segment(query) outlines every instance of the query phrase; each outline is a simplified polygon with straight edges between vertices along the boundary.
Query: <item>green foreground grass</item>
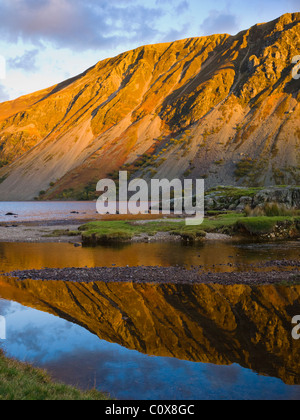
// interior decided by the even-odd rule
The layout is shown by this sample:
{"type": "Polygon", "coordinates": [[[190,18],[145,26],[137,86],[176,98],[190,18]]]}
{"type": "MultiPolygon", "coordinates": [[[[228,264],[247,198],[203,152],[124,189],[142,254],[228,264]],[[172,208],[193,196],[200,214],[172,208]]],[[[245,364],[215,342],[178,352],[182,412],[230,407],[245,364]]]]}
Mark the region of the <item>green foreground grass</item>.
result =
{"type": "Polygon", "coordinates": [[[128,240],[143,235],[153,236],[160,232],[166,232],[175,235],[180,235],[187,238],[193,239],[202,238],[205,236],[205,232],[201,228],[189,226],[186,226],[184,222],[174,222],[170,221],[158,222],[160,221],[153,222],[149,222],[141,224],[127,221],[112,221],[110,222],[105,221],[101,222],[92,222],[82,226],[79,228],[82,233],[83,240],[93,237],[99,240],[128,240]]]}
{"type": "Polygon", "coordinates": [[[54,383],[46,372],[42,370],[33,368],[32,366],[13,360],[6,358],[0,350],[0,400],[108,400],[109,398],[105,395],[95,390],[84,392],[67,385],[54,383]]]}
{"type": "Polygon", "coordinates": [[[295,226],[296,229],[300,229],[300,216],[279,216],[269,217],[265,216],[257,217],[248,217],[244,214],[229,213],[227,214],[215,215],[211,217],[206,217],[203,224],[199,226],[186,226],[185,221],[176,222],[171,219],[163,221],[148,222],[140,224],[130,221],[113,221],[91,222],[84,225],[79,228],[82,233],[82,237],[84,241],[88,241],[92,239],[95,241],[124,240],[128,240],[140,235],[145,235],[153,236],[159,232],[167,232],[173,235],[180,235],[183,239],[200,240],[205,237],[206,233],[211,232],[224,233],[233,235],[243,231],[245,234],[254,235],[262,235],[270,233],[279,224],[287,223],[295,226]]]}

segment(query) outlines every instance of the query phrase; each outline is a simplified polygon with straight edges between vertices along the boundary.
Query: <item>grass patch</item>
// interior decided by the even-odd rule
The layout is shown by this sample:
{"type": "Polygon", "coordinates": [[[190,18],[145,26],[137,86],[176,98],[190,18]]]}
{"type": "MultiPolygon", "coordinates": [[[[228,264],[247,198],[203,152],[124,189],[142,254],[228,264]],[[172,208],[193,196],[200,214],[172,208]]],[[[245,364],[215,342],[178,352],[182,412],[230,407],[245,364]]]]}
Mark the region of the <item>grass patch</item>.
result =
{"type": "Polygon", "coordinates": [[[39,369],[36,369],[29,365],[25,364],[6,358],[1,350],[0,352],[0,400],[106,400],[110,399],[105,395],[95,390],[84,392],[70,386],[53,382],[46,372],[39,369]]]}
{"type": "Polygon", "coordinates": [[[236,226],[236,227],[240,228],[239,227],[243,228],[248,232],[253,235],[266,234],[271,233],[272,231],[275,227],[279,219],[275,218],[261,217],[253,217],[255,218],[250,218],[244,219],[238,222],[236,226]]]}
{"type": "Polygon", "coordinates": [[[206,219],[201,226],[202,229],[207,232],[213,232],[226,233],[232,235],[237,233],[241,233],[252,236],[252,235],[257,236],[269,234],[279,225],[285,223],[291,226],[294,225],[295,229],[299,231],[300,223],[300,217],[275,216],[269,217],[265,216],[255,217],[246,217],[245,214],[229,214],[225,215],[220,215],[210,219],[206,219]]]}
{"type": "Polygon", "coordinates": [[[263,188],[261,187],[245,188],[227,187],[223,186],[225,187],[220,186],[220,187],[213,188],[206,192],[207,196],[208,195],[212,193],[218,193],[218,195],[220,195],[234,199],[240,199],[240,198],[245,196],[253,198],[259,191],[263,190],[263,188]]]}
{"type": "Polygon", "coordinates": [[[245,218],[246,217],[242,214],[238,213],[229,213],[225,214],[221,214],[214,217],[206,218],[201,226],[202,229],[207,232],[222,232],[223,229],[229,228],[233,226],[240,220],[245,218]]]}
{"type": "Polygon", "coordinates": [[[181,236],[183,240],[198,241],[202,238],[204,238],[206,232],[219,232],[224,229],[232,227],[241,219],[245,218],[245,216],[240,214],[228,213],[205,219],[203,224],[199,226],[187,226],[184,220],[180,222],[175,222],[171,220],[167,221],[157,221],[140,224],[124,221],[115,221],[109,222],[105,221],[97,222],[91,222],[84,225],[79,228],[82,233],[83,242],[91,242],[98,243],[110,241],[127,240],[131,240],[133,237],[145,234],[149,236],[153,236],[160,232],[166,232],[172,235],[177,235],[181,236]]]}
{"type": "Polygon", "coordinates": [[[46,234],[48,235],[43,235],[43,237],[48,238],[54,237],[69,236],[71,237],[80,236],[80,232],[78,231],[71,231],[67,229],[68,230],[54,230],[53,232],[46,234]]]}
{"type": "Polygon", "coordinates": [[[196,227],[186,226],[185,221],[179,222],[174,222],[170,221],[162,222],[152,222],[140,224],[124,221],[116,221],[108,222],[105,221],[101,222],[92,222],[82,226],[78,229],[82,232],[82,237],[84,242],[98,242],[98,243],[110,241],[127,240],[131,240],[133,237],[145,234],[149,236],[153,236],[160,232],[166,232],[175,235],[180,235],[183,239],[198,240],[206,235],[205,234],[201,226],[194,226],[196,227]]]}
{"type": "Polygon", "coordinates": [[[82,237],[84,240],[93,239],[97,241],[120,240],[130,240],[134,236],[139,234],[143,231],[138,226],[134,226],[130,223],[125,221],[116,221],[108,222],[105,221],[101,222],[93,222],[83,225],[79,229],[82,233],[82,237]]]}
{"type": "Polygon", "coordinates": [[[298,230],[299,223],[300,221],[300,217],[287,217],[283,216],[271,217],[262,216],[262,217],[252,217],[242,219],[237,223],[236,227],[239,228],[245,229],[249,234],[254,235],[262,235],[266,234],[271,233],[278,224],[285,223],[295,224],[295,226],[298,230]]]}
{"type": "Polygon", "coordinates": [[[83,242],[87,244],[91,243],[95,244],[104,242],[130,240],[136,236],[144,235],[153,236],[160,232],[167,232],[172,235],[177,235],[181,236],[183,240],[196,241],[203,239],[208,232],[224,233],[233,235],[239,233],[243,233],[247,235],[264,235],[271,232],[279,224],[286,223],[294,226],[299,232],[300,222],[300,217],[286,217],[284,216],[270,217],[263,216],[259,217],[248,217],[244,214],[236,213],[230,213],[226,214],[221,214],[206,218],[201,226],[186,226],[185,221],[175,222],[171,220],[151,222],[140,224],[127,221],[115,221],[109,222],[105,221],[97,222],[92,222],[82,226],[78,229],[81,231],[83,242]]]}

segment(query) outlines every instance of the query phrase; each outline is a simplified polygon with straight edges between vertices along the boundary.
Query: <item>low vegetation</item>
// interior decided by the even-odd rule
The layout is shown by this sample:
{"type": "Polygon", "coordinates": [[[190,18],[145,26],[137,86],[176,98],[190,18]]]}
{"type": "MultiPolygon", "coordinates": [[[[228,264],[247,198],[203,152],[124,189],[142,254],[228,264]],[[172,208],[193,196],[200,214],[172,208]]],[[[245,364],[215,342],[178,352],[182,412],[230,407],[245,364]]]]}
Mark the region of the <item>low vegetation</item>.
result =
{"type": "Polygon", "coordinates": [[[70,237],[74,237],[79,235],[79,232],[77,231],[71,231],[68,229],[57,229],[59,230],[55,230],[43,236],[43,237],[48,238],[54,237],[53,238],[57,237],[66,236],[70,237]]]}
{"type": "Polygon", "coordinates": [[[285,238],[294,237],[299,237],[300,233],[300,216],[286,216],[282,215],[268,216],[263,215],[254,217],[248,217],[244,214],[229,212],[224,214],[216,214],[206,217],[203,224],[199,226],[186,226],[185,221],[172,221],[172,219],[163,221],[140,223],[130,221],[96,222],[92,222],[79,227],[82,234],[83,243],[88,244],[93,244],[117,241],[127,241],[131,240],[135,237],[146,235],[153,236],[160,232],[166,232],[172,235],[176,235],[181,236],[182,240],[194,242],[203,240],[207,233],[220,233],[232,235],[257,236],[264,236],[276,230],[276,238],[283,234],[285,238]]]}
{"type": "Polygon", "coordinates": [[[283,216],[279,217],[268,217],[264,216],[261,217],[244,218],[238,221],[234,227],[235,231],[239,232],[243,232],[252,236],[257,236],[266,235],[272,233],[277,226],[279,227],[282,223],[287,229],[290,227],[297,226],[298,233],[300,233],[300,218],[297,219],[284,217],[283,216]]]}
{"type": "Polygon", "coordinates": [[[249,157],[250,158],[245,158],[243,159],[239,162],[236,165],[235,175],[237,179],[243,178],[244,177],[248,175],[252,172],[254,171],[257,161],[249,157]]]}
{"type": "Polygon", "coordinates": [[[139,236],[146,235],[153,236],[161,232],[169,233],[172,235],[178,235],[187,240],[198,240],[205,237],[205,233],[203,231],[201,226],[195,227],[186,226],[184,222],[171,222],[173,221],[140,223],[125,221],[112,221],[110,222],[105,221],[101,222],[92,222],[82,226],[79,228],[82,233],[83,242],[102,243],[100,242],[115,241],[127,241],[139,236]]]}
{"type": "Polygon", "coordinates": [[[257,187],[241,188],[230,186],[220,186],[211,189],[207,191],[207,194],[215,193],[222,196],[234,199],[240,199],[240,198],[245,196],[253,198],[259,191],[263,190],[263,188],[261,187],[257,187]]]}
{"type": "Polygon", "coordinates": [[[95,390],[83,392],[73,387],[58,383],[54,383],[46,372],[42,370],[33,368],[32,366],[9,359],[5,357],[2,351],[0,351],[0,400],[108,400],[109,397],[95,390]]]}
{"type": "Polygon", "coordinates": [[[266,203],[262,206],[257,206],[257,207],[253,209],[249,206],[246,206],[245,211],[247,217],[260,217],[264,216],[269,217],[274,217],[283,216],[285,217],[300,216],[300,210],[292,209],[287,208],[285,205],[276,203],[266,203]]]}

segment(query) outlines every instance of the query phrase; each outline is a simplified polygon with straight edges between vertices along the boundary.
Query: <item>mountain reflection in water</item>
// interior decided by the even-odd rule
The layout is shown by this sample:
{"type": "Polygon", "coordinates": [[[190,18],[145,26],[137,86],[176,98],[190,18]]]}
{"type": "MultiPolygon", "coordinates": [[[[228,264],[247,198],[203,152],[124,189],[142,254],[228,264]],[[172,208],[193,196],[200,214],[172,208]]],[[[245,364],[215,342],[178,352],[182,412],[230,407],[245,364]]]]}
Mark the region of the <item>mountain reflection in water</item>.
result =
{"type": "Polygon", "coordinates": [[[291,321],[294,316],[300,314],[300,286],[265,286],[253,287],[241,285],[235,286],[209,285],[168,285],[83,283],[56,281],[23,281],[1,278],[0,287],[0,297],[8,301],[14,301],[26,306],[54,315],[83,327],[103,340],[149,355],[179,359],[194,362],[218,365],[226,365],[237,364],[260,374],[278,378],[288,385],[300,385],[300,342],[292,339],[291,332],[293,327],[291,321]]]}

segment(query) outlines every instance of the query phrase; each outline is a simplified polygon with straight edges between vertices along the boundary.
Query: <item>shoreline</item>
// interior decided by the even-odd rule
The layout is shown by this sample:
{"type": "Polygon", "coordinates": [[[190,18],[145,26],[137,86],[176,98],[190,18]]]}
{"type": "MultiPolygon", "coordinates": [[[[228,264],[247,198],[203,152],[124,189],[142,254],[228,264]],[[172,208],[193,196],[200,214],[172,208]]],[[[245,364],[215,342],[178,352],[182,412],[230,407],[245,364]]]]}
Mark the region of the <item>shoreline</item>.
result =
{"type": "Polygon", "coordinates": [[[65,384],[59,381],[55,381],[49,373],[44,369],[35,367],[31,364],[12,358],[6,356],[5,352],[0,348],[0,371],[1,391],[0,400],[32,400],[33,398],[36,400],[78,400],[76,401],[89,400],[108,401],[112,399],[107,393],[103,393],[94,389],[82,390],[73,386],[65,384]]]}
{"type": "Polygon", "coordinates": [[[78,229],[84,221],[79,221],[75,219],[71,220],[59,220],[55,221],[51,220],[8,223],[0,223],[0,243],[74,243],[81,242],[81,234],[78,230],[78,235],[71,236],[63,233],[77,231],[78,229]],[[56,235],[52,235],[54,231],[58,233],[56,235]],[[62,234],[58,234],[59,230],[62,234]]]}
{"type": "Polygon", "coordinates": [[[204,243],[208,241],[229,241],[236,242],[242,240],[272,242],[279,242],[293,240],[300,240],[300,217],[271,216],[267,217],[246,217],[242,214],[230,214],[213,217],[207,217],[201,226],[186,226],[182,218],[144,218],[105,217],[101,219],[79,219],[75,217],[70,219],[21,221],[9,222],[0,222],[0,243],[68,243],[85,246],[105,245],[111,243],[143,243],[166,242],[204,243]]]}
{"type": "MultiPolygon", "coordinates": [[[[87,220],[69,219],[67,220],[48,220],[19,222],[0,222],[0,243],[68,243],[75,244],[82,243],[82,232],[78,230],[81,225],[92,222],[99,222],[99,220],[87,220]],[[76,231],[78,234],[74,235],[76,231]]],[[[130,243],[145,242],[178,242],[182,241],[182,237],[178,235],[174,235],[167,232],[158,232],[154,235],[150,235],[144,234],[139,236],[135,236],[126,242],[130,243]]],[[[238,238],[219,233],[207,233],[204,241],[233,241],[238,238]]],[[[139,224],[144,224],[145,220],[135,221],[139,224]]],[[[159,220],[161,222],[166,222],[163,219],[159,220]]],[[[148,222],[154,221],[150,219],[148,222]]]]}
{"type": "MultiPolygon", "coordinates": [[[[10,277],[18,279],[20,281],[30,280],[51,281],[60,281],[80,283],[127,283],[150,284],[173,284],[186,285],[209,284],[232,285],[246,285],[250,286],[265,285],[300,285],[300,272],[299,274],[300,261],[278,260],[254,265],[244,265],[245,271],[221,272],[207,272],[203,270],[203,266],[195,267],[188,269],[179,266],[163,267],[155,266],[149,267],[145,266],[129,267],[107,267],[51,269],[47,268],[40,270],[15,271],[2,274],[5,277],[10,277]]],[[[233,267],[236,265],[232,264],[229,266],[233,267]]]]}

